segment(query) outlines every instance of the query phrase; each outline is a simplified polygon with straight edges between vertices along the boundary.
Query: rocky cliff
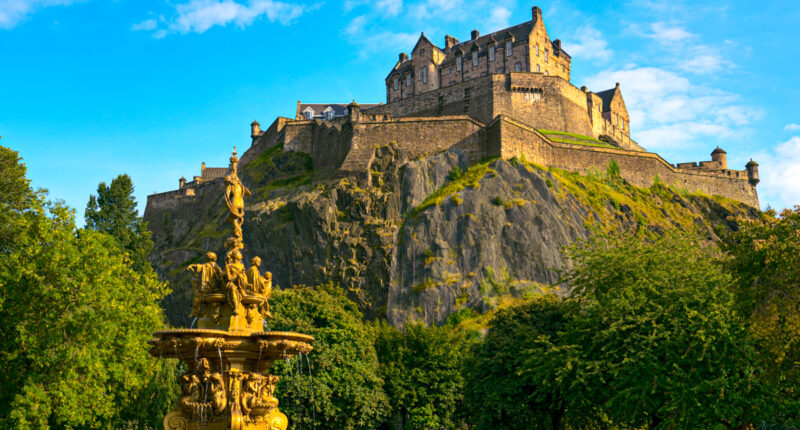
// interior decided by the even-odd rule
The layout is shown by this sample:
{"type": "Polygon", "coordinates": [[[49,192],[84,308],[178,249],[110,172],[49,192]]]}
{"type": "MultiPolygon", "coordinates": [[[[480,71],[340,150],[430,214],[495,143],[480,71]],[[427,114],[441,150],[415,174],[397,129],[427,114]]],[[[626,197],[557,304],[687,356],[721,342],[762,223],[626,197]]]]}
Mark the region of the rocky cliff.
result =
{"type": "MultiPolygon", "coordinates": [[[[642,234],[659,234],[668,229],[699,230],[713,241],[721,231],[737,227],[731,216],[758,216],[757,210],[731,200],[671,189],[657,183],[649,189],[635,188],[614,174],[613,167],[584,176],[531,164],[523,160],[489,160],[470,166],[465,155],[456,150],[412,160],[392,145],[376,148],[369,186],[350,178],[332,177],[329,172],[311,170],[307,154],[282,152],[279,145],[252,157],[242,168],[242,179],[254,195],[249,198],[244,227],[246,260],[259,255],[279,286],[333,282],[342,286],[369,318],[384,318],[399,326],[412,319],[433,323],[441,322],[456,310],[467,307],[481,310],[494,305],[500,296],[520,296],[543,289],[556,289],[560,270],[571,264],[560,250],[595,231],[632,230],[642,234]]],[[[150,259],[161,277],[171,282],[173,292],[164,303],[172,325],[187,326],[191,295],[185,268],[210,250],[222,255],[224,238],[230,233],[230,226],[224,223],[223,184],[218,180],[199,185],[194,196],[178,198],[168,204],[149,205],[144,213],[156,245],[150,259]]]]}

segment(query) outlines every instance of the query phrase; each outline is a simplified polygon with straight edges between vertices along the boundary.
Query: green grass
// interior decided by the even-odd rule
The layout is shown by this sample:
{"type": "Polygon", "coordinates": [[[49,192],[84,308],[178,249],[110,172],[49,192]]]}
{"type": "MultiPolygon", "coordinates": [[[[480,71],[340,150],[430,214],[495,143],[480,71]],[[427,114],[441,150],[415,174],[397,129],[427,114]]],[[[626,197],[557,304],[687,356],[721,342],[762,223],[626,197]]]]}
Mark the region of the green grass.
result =
{"type": "Polygon", "coordinates": [[[618,149],[614,146],[593,137],[574,133],[552,130],[538,129],[538,131],[547,137],[552,141],[560,143],[571,144],[576,144],[585,146],[618,149]]]}
{"type": "Polygon", "coordinates": [[[411,210],[408,217],[414,217],[430,207],[440,205],[445,199],[466,188],[479,188],[481,179],[489,173],[497,173],[489,165],[494,159],[481,162],[462,172],[458,169],[454,169],[449,176],[449,180],[441,187],[430,195],[420,204],[411,210]]]}

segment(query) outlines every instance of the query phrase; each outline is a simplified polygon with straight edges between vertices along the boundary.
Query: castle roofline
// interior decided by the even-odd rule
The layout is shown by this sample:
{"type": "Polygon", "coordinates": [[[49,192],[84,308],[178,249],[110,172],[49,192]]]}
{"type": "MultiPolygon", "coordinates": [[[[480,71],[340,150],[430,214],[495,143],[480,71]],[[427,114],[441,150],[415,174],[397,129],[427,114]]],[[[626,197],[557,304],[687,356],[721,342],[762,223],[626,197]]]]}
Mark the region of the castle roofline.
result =
{"type": "Polygon", "coordinates": [[[725,154],[726,154],[726,151],[725,151],[718,146],[712,151],[711,155],[716,154],[718,153],[725,154]]]}

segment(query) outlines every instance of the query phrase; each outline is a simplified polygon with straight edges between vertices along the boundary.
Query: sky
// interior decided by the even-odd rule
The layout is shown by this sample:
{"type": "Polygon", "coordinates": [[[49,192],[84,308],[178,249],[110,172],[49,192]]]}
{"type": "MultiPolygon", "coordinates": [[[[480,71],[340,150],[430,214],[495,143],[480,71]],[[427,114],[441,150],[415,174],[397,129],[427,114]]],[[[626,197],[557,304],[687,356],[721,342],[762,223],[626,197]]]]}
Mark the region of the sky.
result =
{"type": "MultiPolygon", "coordinates": [[[[76,210],[79,225],[90,194],[96,193],[98,184],[125,172],[132,177],[140,212],[149,194],[177,189],[179,177],[199,175],[201,161],[210,166],[225,166],[235,144],[240,154],[250,146],[250,123],[256,118],[265,130],[278,116],[294,117],[297,100],[313,103],[386,102],[384,80],[401,53],[411,51],[421,32],[442,47],[446,33],[465,41],[474,28],[484,34],[530,20],[532,3],[509,0],[365,0],[327,1],[217,0],[0,0],[0,144],[20,152],[34,186],[49,189],[51,198],[62,199],[76,210]]],[[[572,83],[598,92],[619,83],[631,117],[631,136],[643,146],[673,163],[706,160],[717,145],[727,150],[729,168],[742,169],[750,157],[760,164],[760,205],[779,209],[800,204],[800,90],[797,77],[800,66],[800,1],[724,1],[642,0],[618,1],[539,0],[548,32],[572,57],[572,83]]]]}

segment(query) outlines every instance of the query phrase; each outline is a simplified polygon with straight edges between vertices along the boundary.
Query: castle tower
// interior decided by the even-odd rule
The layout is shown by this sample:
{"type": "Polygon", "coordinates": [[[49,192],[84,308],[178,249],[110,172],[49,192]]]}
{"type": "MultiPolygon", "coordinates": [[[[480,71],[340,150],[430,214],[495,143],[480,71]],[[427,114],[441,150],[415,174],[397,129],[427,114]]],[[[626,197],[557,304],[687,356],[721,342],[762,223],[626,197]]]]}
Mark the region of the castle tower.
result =
{"type": "Polygon", "coordinates": [[[259,136],[261,132],[260,125],[255,119],[251,124],[251,138],[255,139],[259,136]]]}
{"type": "Polygon", "coordinates": [[[749,183],[754,186],[760,182],[758,171],[758,163],[757,163],[751,159],[746,165],[746,169],[749,183]]]}
{"type": "Polygon", "coordinates": [[[185,177],[181,176],[183,177],[179,178],[179,189],[183,189],[185,185],[186,181],[185,177]]]}
{"type": "Polygon", "coordinates": [[[726,151],[717,146],[715,150],[711,154],[712,161],[719,162],[720,168],[724,170],[727,169],[726,151]]]}

